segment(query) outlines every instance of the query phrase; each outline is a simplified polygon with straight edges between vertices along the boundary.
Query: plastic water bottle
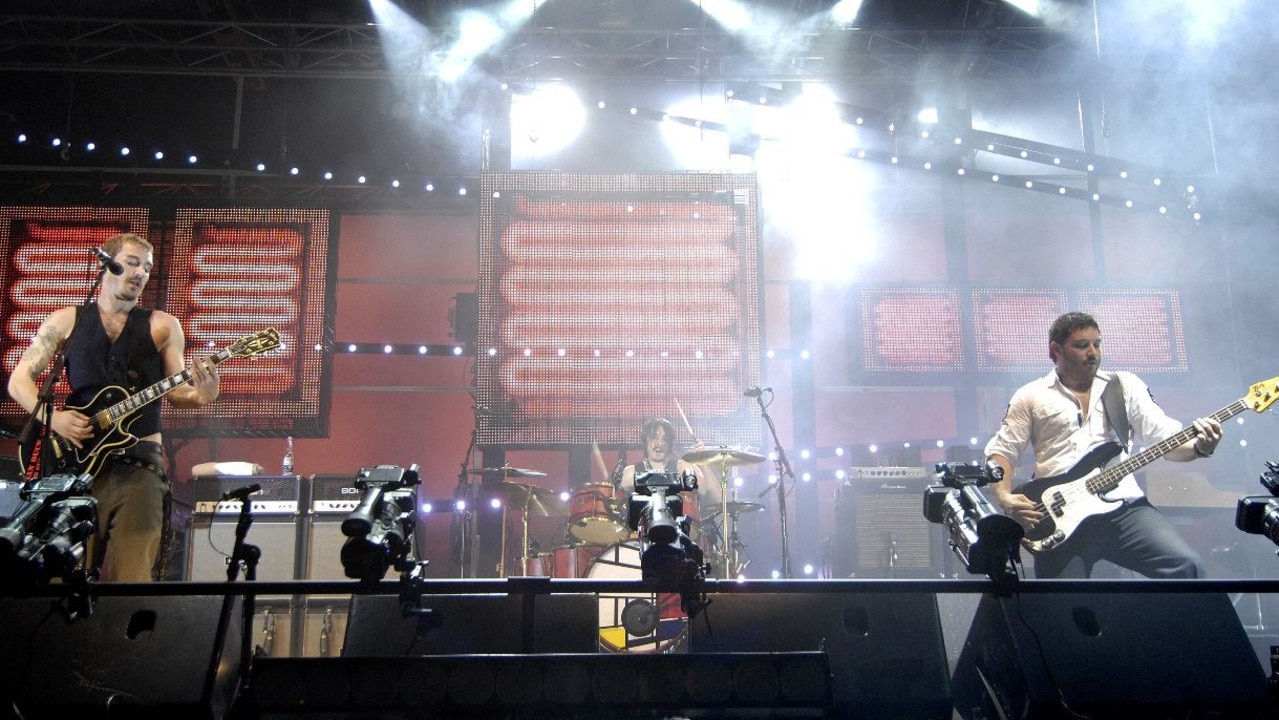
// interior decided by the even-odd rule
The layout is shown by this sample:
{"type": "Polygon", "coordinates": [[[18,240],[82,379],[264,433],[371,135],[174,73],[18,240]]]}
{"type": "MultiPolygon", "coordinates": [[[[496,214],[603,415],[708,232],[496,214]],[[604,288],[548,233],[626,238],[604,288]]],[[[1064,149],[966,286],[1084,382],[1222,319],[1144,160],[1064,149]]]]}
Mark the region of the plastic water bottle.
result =
{"type": "Polygon", "coordinates": [[[294,460],[293,439],[291,435],[286,438],[286,447],[282,462],[282,475],[294,475],[294,460]]]}

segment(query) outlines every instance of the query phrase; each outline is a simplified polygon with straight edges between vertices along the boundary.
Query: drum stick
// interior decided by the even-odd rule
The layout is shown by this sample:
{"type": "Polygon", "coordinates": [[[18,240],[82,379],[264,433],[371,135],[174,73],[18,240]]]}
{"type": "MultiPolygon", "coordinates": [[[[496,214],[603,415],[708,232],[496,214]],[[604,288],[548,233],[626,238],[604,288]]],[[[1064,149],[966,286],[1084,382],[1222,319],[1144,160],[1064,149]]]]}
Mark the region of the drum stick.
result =
{"type": "Polygon", "coordinates": [[[608,481],[610,476],[609,470],[603,459],[602,455],[597,443],[592,441],[592,454],[596,467],[600,473],[601,481],[608,481]]]}
{"type": "Polygon", "coordinates": [[[696,433],[694,432],[680,403],[676,397],[674,399],[677,409],[690,435],[693,439],[695,444],[700,443],[696,433]]]}

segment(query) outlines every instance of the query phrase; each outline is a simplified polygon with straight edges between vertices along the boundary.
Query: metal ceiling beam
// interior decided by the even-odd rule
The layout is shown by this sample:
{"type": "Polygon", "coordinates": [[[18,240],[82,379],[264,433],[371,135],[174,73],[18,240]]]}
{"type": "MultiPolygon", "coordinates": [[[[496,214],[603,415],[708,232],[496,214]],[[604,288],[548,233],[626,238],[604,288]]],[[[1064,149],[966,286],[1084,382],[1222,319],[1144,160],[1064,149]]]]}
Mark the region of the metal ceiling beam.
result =
{"type": "MultiPolygon", "coordinates": [[[[840,28],[818,31],[797,30],[775,39],[770,57],[750,52],[737,37],[718,29],[551,28],[525,26],[481,61],[484,70],[503,80],[652,80],[675,81],[790,80],[916,82],[923,75],[951,76],[960,71],[984,77],[1042,79],[1077,69],[1081,43],[1063,34],[1040,28],[991,28],[976,30],[870,30],[840,28]]],[[[398,75],[386,62],[376,26],[361,24],[312,24],[292,22],[233,22],[41,17],[0,17],[0,71],[112,73],[116,74],[335,79],[386,79],[398,75]]]]}

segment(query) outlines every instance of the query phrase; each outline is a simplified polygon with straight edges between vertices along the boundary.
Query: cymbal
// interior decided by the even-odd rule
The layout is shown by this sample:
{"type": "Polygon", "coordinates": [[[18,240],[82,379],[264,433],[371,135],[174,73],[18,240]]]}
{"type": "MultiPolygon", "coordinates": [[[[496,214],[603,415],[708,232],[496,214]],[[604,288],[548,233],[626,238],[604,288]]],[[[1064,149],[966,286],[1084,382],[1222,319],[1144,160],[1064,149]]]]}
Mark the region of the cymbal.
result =
{"type": "Polygon", "coordinates": [[[717,448],[709,448],[684,454],[681,459],[692,464],[702,464],[732,466],[746,465],[759,463],[764,461],[764,456],[757,453],[722,446],[717,448]]]}
{"type": "MultiPolygon", "coordinates": [[[[764,506],[758,503],[744,502],[728,502],[728,513],[735,517],[740,514],[750,512],[760,511],[764,509],[764,506]]],[[[706,516],[705,520],[708,521],[718,517],[721,513],[721,508],[717,505],[716,508],[706,516]]]]}
{"type": "Polygon", "coordinates": [[[503,465],[505,466],[490,468],[480,468],[470,469],[468,473],[474,475],[485,475],[507,477],[545,477],[546,473],[534,470],[517,468],[503,465]]]}
{"type": "Polygon", "coordinates": [[[532,514],[543,516],[552,516],[565,515],[567,509],[557,492],[534,484],[510,482],[508,481],[496,486],[498,493],[503,495],[509,507],[516,509],[526,509],[532,514]]]}

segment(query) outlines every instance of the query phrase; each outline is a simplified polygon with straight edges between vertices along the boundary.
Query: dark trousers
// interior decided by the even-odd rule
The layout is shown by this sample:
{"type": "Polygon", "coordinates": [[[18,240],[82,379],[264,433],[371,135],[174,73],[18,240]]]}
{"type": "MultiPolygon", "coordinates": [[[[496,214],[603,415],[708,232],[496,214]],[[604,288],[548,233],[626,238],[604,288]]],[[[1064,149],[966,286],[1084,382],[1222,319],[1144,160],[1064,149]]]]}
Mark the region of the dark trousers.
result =
{"type": "Polygon", "coordinates": [[[1083,522],[1068,541],[1058,548],[1034,556],[1035,578],[1089,578],[1097,561],[1105,560],[1150,578],[1195,578],[1204,576],[1200,557],[1166,517],[1145,498],[1125,502],[1122,508],[1110,514],[1091,518],[1083,522]]]}

